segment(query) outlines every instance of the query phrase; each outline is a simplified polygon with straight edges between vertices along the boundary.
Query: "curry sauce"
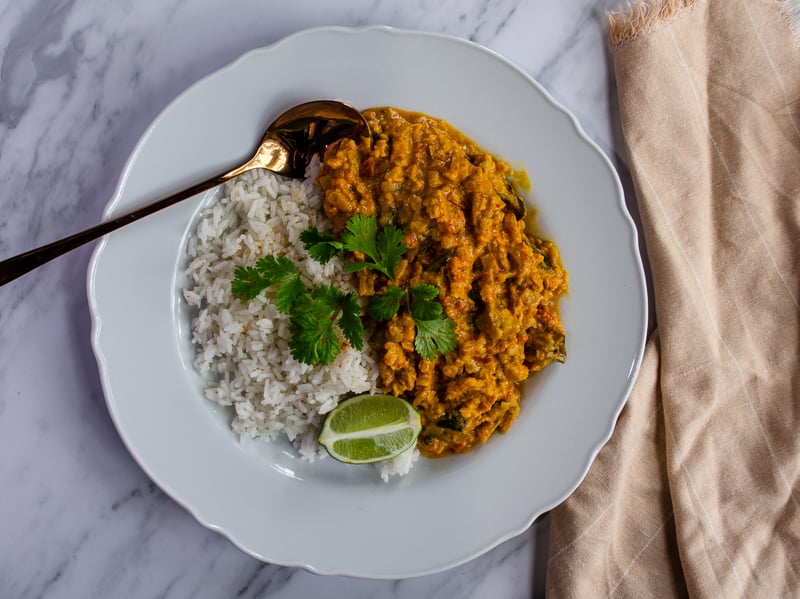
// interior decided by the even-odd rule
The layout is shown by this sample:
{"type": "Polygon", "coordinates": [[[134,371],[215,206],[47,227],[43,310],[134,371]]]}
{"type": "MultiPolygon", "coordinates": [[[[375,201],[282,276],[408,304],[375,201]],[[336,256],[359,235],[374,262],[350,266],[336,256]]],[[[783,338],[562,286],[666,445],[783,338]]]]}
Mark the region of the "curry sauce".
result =
{"type": "MultiPolygon", "coordinates": [[[[403,229],[407,250],[390,283],[403,287],[425,282],[438,287],[445,314],[456,322],[457,349],[432,360],[422,359],[414,350],[415,324],[408,312],[401,311],[388,322],[381,340],[380,385],[385,392],[408,398],[421,413],[423,428],[417,443],[421,453],[429,458],[465,452],[486,441],[495,431],[506,432],[520,410],[520,383],[552,362],[565,360],[565,335],[558,311],[558,299],[567,290],[568,278],[555,245],[526,231],[525,206],[516,187],[521,175],[485,151],[446,122],[426,115],[387,107],[364,111],[372,134],[357,141],[347,139],[327,148],[317,181],[324,194],[324,211],[339,233],[354,214],[375,215],[382,226],[393,224],[403,229]]],[[[370,295],[383,291],[391,281],[372,270],[356,272],[359,294],[370,295]]]]}

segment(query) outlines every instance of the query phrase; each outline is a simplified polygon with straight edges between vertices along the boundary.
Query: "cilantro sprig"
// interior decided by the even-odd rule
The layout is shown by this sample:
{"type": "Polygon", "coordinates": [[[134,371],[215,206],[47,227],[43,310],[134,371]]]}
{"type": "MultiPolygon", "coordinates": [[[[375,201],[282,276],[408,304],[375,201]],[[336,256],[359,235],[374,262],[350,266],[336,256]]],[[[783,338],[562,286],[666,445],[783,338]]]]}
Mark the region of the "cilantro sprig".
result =
{"type": "Polygon", "coordinates": [[[231,286],[233,295],[241,301],[252,300],[269,287],[276,286],[276,306],[279,311],[290,316],[290,331],[292,335],[290,350],[293,358],[307,364],[330,364],[342,350],[336,328],[340,330],[344,338],[354,347],[359,350],[363,348],[364,327],[360,317],[360,306],[354,293],[344,293],[334,286],[324,285],[309,290],[304,283],[294,263],[287,257],[264,256],[254,266],[237,268],[231,286]]]}
{"type": "MultiPolygon", "coordinates": [[[[407,249],[404,243],[402,230],[393,225],[379,227],[375,216],[355,215],[349,219],[339,239],[312,227],[302,232],[300,238],[311,258],[324,264],[338,254],[353,254],[355,259],[344,266],[350,273],[366,269],[378,271],[389,280],[386,289],[370,297],[365,311],[377,321],[390,320],[404,305],[416,323],[415,350],[423,359],[432,360],[438,353],[445,354],[456,348],[455,322],[444,314],[442,303],[436,300],[439,294],[437,286],[420,282],[405,289],[392,284],[398,266],[407,249]]],[[[231,287],[233,295],[241,301],[251,301],[267,288],[276,286],[276,308],[289,316],[292,337],[290,348],[293,358],[307,364],[330,364],[342,350],[338,331],[357,350],[363,349],[364,328],[357,296],[353,293],[344,293],[334,286],[326,285],[308,289],[294,263],[287,257],[267,256],[258,260],[254,266],[237,268],[231,287]]]]}
{"type": "Polygon", "coordinates": [[[308,364],[330,364],[341,351],[341,344],[334,325],[338,326],[345,338],[358,350],[362,350],[364,330],[360,315],[360,307],[354,293],[345,294],[335,286],[325,285],[315,288],[305,295],[300,295],[293,305],[290,315],[290,330],[292,337],[290,348],[293,359],[308,364]]]}
{"type": "Polygon", "coordinates": [[[409,305],[409,311],[415,322],[416,332],[414,344],[416,352],[424,359],[432,361],[438,353],[446,354],[456,348],[455,324],[453,320],[444,316],[442,304],[436,300],[440,291],[433,285],[425,283],[412,285],[407,291],[392,285],[388,286],[386,290],[371,297],[366,307],[368,314],[377,320],[388,320],[398,312],[405,300],[409,305]]]}
{"type": "Polygon", "coordinates": [[[242,301],[252,300],[268,287],[277,285],[276,304],[279,311],[289,315],[295,302],[306,290],[294,263],[287,257],[266,256],[258,260],[253,267],[244,267],[236,269],[234,278],[231,285],[233,295],[242,301]]]}
{"type": "Polygon", "coordinates": [[[379,271],[389,279],[393,279],[398,265],[407,248],[403,240],[403,231],[394,225],[379,228],[376,217],[358,214],[348,219],[339,242],[330,234],[321,233],[315,228],[309,228],[302,233],[300,238],[312,258],[322,263],[326,263],[336,254],[343,251],[358,252],[364,255],[364,259],[346,265],[346,271],[355,272],[367,268],[379,271]]]}

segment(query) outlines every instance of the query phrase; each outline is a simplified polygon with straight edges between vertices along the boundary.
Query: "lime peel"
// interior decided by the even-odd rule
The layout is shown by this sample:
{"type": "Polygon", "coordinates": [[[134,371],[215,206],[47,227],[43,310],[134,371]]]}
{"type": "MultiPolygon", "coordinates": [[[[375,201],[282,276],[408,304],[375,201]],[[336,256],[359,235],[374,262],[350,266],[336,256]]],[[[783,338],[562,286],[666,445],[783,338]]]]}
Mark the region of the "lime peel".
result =
{"type": "Polygon", "coordinates": [[[383,394],[368,394],[353,397],[345,400],[327,414],[318,438],[320,443],[334,459],[347,463],[357,464],[378,462],[396,457],[414,446],[421,429],[421,420],[418,412],[410,403],[399,397],[383,394]]]}

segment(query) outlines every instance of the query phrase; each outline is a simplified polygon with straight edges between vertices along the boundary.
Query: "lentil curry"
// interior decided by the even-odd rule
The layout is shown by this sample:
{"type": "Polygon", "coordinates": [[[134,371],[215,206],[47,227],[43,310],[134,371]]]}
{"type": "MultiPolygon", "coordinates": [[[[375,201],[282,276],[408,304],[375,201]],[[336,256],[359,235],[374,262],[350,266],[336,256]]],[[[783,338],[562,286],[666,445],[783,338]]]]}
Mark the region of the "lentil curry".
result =
{"type": "MultiPolygon", "coordinates": [[[[526,229],[525,206],[516,188],[522,176],[486,152],[446,122],[426,115],[387,107],[364,111],[372,135],[356,141],[347,138],[327,149],[317,182],[325,194],[324,209],[338,233],[354,214],[376,215],[381,226],[393,224],[403,229],[408,250],[395,273],[394,284],[401,286],[428,283],[438,287],[445,314],[456,322],[457,349],[427,361],[414,352],[415,325],[410,315],[402,310],[388,322],[381,340],[380,384],[385,392],[408,398],[421,413],[423,428],[417,442],[422,455],[433,457],[466,452],[498,431],[506,433],[520,410],[520,383],[552,362],[565,360],[565,338],[557,307],[560,296],[566,291],[568,278],[555,244],[532,235],[526,229]]],[[[356,274],[360,295],[371,295],[384,290],[390,281],[375,271],[362,270],[356,274]]]]}

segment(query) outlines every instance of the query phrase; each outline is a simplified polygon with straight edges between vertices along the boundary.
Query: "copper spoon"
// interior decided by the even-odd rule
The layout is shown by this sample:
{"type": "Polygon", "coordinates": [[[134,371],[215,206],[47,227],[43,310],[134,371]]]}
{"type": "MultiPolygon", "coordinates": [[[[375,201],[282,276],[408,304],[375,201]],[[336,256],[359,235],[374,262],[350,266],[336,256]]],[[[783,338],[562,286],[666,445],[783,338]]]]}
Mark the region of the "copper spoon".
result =
{"type": "Polygon", "coordinates": [[[221,184],[230,179],[250,170],[260,168],[293,178],[302,178],[313,155],[322,152],[328,144],[343,138],[369,134],[369,129],[364,117],[354,108],[338,101],[313,101],[298,105],[281,114],[267,129],[253,156],[246,162],[226,172],[124,215],[112,219],[73,235],[0,262],[0,286],[7,283],[59,256],[126,225],[221,184]]]}

